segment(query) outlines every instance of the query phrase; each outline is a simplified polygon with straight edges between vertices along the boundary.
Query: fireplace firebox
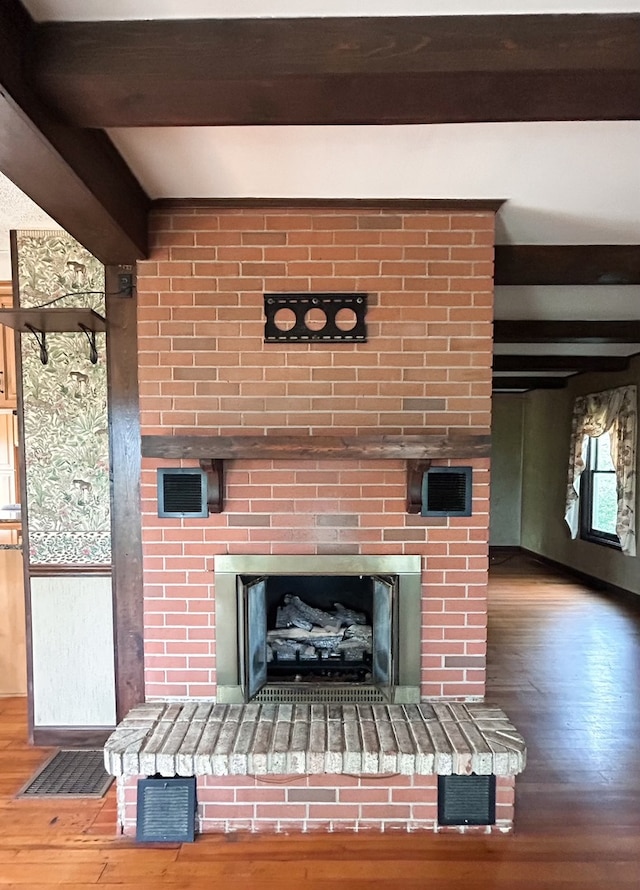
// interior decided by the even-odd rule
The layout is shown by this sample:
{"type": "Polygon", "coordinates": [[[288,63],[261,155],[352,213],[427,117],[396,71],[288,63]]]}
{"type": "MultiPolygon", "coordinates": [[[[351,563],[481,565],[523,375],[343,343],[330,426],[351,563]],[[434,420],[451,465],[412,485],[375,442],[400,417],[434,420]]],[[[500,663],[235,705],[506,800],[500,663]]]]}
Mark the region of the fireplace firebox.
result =
{"type": "Polygon", "coordinates": [[[219,702],[416,702],[420,700],[420,668],[421,590],[420,557],[328,556],[249,556],[217,556],[215,574],[218,698],[219,702]]]}

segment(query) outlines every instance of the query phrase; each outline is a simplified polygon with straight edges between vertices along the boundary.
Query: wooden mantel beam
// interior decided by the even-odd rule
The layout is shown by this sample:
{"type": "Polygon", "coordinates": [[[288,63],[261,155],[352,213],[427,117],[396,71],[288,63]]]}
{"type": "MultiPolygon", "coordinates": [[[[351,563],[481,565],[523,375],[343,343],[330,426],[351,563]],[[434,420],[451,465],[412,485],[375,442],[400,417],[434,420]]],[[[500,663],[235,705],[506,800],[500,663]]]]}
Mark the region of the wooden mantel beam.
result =
{"type": "Polygon", "coordinates": [[[149,200],[107,136],[97,130],[84,130],[68,125],[53,115],[27,83],[25,65],[37,28],[17,0],[4,0],[0,5],[0,170],[16,185],[104,264],[131,264],[147,255],[147,220],[149,200]]]}
{"type": "Polygon", "coordinates": [[[285,124],[379,124],[559,120],[615,120],[640,118],[640,14],[625,14],[350,17],[325,18],[43,23],[37,27],[27,63],[34,87],[70,121],[82,127],[285,124]]]}
{"type": "Polygon", "coordinates": [[[490,436],[461,434],[447,437],[434,435],[412,435],[402,436],[382,435],[342,436],[338,435],[302,436],[214,436],[204,433],[200,435],[142,435],[142,456],[165,459],[263,459],[267,460],[330,459],[401,459],[418,460],[448,458],[467,458],[486,457],[490,455],[490,436]]]}

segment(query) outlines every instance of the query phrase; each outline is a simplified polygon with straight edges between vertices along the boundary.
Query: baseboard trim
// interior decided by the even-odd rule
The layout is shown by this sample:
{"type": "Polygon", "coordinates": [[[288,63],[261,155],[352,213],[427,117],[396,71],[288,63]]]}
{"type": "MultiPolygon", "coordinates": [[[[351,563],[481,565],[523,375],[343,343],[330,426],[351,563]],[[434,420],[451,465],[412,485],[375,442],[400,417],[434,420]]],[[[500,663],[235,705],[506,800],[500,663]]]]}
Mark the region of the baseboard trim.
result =
{"type": "Polygon", "coordinates": [[[632,598],[637,602],[640,596],[638,593],[603,580],[589,574],[573,567],[562,563],[544,555],[537,553],[526,548],[521,547],[517,549],[523,555],[536,560],[548,566],[561,574],[564,574],[577,580],[597,590],[613,594],[625,598],[632,598]]]}
{"type": "Polygon", "coordinates": [[[490,558],[495,557],[501,557],[523,553],[523,547],[512,545],[489,545],[488,551],[490,558]]]}
{"type": "Polygon", "coordinates": [[[48,727],[33,727],[32,742],[35,746],[52,747],[68,747],[91,748],[102,747],[113,730],[112,728],[48,727]]]}

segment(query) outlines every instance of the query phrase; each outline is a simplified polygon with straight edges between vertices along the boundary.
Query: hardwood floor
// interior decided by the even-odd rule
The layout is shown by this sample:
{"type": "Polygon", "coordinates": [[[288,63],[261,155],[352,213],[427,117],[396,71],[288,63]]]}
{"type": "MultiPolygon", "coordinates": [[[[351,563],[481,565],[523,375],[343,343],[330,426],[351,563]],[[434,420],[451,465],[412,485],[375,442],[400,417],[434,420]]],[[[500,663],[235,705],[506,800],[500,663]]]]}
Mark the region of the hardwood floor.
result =
{"type": "Polygon", "coordinates": [[[115,798],[113,790],[102,801],[27,801],[14,799],[14,794],[49,752],[26,745],[24,699],[0,699],[0,890],[104,887],[122,890],[233,888],[326,890],[337,884],[349,890],[373,887],[440,890],[528,890],[634,888],[640,887],[640,599],[617,599],[558,576],[536,563],[522,557],[496,561],[491,570],[488,697],[504,708],[528,741],[528,767],[517,783],[516,831],[513,835],[497,837],[419,834],[276,836],[207,836],[190,845],[139,846],[115,836],[115,798]]]}

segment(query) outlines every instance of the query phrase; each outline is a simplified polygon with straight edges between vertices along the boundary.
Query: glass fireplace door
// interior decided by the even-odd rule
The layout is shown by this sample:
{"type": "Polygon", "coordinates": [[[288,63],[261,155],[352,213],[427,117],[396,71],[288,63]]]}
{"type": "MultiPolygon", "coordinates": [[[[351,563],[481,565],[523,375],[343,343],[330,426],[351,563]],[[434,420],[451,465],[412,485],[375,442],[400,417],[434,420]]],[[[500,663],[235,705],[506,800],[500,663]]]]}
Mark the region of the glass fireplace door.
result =
{"type": "MultiPolygon", "coordinates": [[[[280,576],[242,579],[244,607],[244,684],[247,700],[252,700],[266,684],[279,686],[282,682],[291,685],[342,688],[367,686],[387,689],[397,682],[394,675],[394,601],[396,577],[358,576],[352,580],[343,576],[313,576],[318,601],[317,586],[326,582],[327,592],[320,604],[324,607],[340,606],[333,616],[318,607],[310,606],[297,597],[284,596],[284,611],[294,609],[293,625],[284,630],[285,621],[274,619],[274,611],[283,614],[282,601],[278,592],[284,579],[280,576]],[[342,587],[351,585],[351,594],[347,593],[348,607],[332,602],[337,581],[342,587]],[[312,620],[318,612],[320,625],[323,618],[334,623],[330,626],[304,628],[305,620],[300,621],[300,611],[312,620]],[[279,602],[280,608],[274,609],[274,602],[279,602]],[[317,649],[309,645],[315,641],[317,649]]],[[[305,585],[305,578],[296,577],[295,581],[305,585]]]]}
{"type": "Polygon", "coordinates": [[[248,648],[245,655],[246,681],[248,698],[250,701],[267,682],[266,633],[267,632],[266,579],[262,578],[248,582],[244,585],[245,597],[245,608],[247,623],[246,643],[248,648]]]}
{"type": "Polygon", "coordinates": [[[393,595],[394,585],[390,580],[375,576],[372,580],[373,586],[373,645],[372,678],[374,684],[378,686],[387,687],[391,686],[393,681],[392,637],[393,617],[393,595]]]}

